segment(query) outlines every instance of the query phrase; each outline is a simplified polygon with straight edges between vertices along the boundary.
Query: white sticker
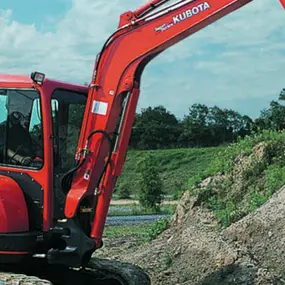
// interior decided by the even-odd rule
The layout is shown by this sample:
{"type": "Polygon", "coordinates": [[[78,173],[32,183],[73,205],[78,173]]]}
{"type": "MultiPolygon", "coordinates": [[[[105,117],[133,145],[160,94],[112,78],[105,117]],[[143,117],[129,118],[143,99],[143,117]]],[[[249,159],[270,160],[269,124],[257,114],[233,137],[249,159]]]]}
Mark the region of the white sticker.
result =
{"type": "Polygon", "coordinates": [[[107,113],[108,103],[104,102],[102,102],[94,100],[92,109],[92,113],[98,114],[101,115],[106,115],[107,113]]]}

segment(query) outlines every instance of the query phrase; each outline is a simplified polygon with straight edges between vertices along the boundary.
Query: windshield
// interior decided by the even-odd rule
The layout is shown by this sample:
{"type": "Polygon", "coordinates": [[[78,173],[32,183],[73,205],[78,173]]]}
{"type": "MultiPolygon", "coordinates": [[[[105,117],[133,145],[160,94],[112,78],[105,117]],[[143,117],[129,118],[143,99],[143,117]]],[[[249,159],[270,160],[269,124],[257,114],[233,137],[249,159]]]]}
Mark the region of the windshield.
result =
{"type": "Polygon", "coordinates": [[[30,167],[40,169],[43,164],[43,158],[42,125],[39,92],[33,89],[0,89],[0,165],[5,165],[17,167],[30,167]]]}
{"type": "Polygon", "coordinates": [[[51,104],[52,108],[53,128],[54,146],[54,155],[55,173],[63,173],[67,171],[74,166],[75,160],[75,154],[78,141],[82,124],[86,101],[86,94],[73,91],[66,90],[60,89],[56,89],[52,96],[52,100],[51,104]]]}

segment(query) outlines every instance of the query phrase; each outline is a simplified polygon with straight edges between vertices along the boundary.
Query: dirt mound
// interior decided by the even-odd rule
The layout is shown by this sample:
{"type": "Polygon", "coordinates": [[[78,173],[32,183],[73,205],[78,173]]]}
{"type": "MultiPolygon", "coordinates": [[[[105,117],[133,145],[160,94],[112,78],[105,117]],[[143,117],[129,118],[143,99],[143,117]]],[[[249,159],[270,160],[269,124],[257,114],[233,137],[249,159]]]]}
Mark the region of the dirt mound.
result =
{"type": "Polygon", "coordinates": [[[285,214],[285,187],[283,187],[266,203],[263,206],[240,221],[227,228],[223,233],[224,237],[230,242],[234,242],[243,248],[250,252],[252,259],[256,261],[258,265],[267,268],[285,278],[285,220],[284,222],[285,214]]]}
{"type": "Polygon", "coordinates": [[[221,231],[219,225],[212,212],[197,205],[197,198],[191,198],[188,193],[184,195],[169,228],[158,238],[151,243],[134,250],[134,248],[125,248],[119,256],[120,259],[137,264],[146,270],[152,278],[152,284],[179,285],[193,284],[206,285],[225,285],[236,284],[243,285],[252,284],[257,285],[284,284],[285,261],[284,248],[285,237],[284,233],[285,229],[285,189],[282,189],[264,206],[228,228],[221,231]]]}
{"type": "Polygon", "coordinates": [[[235,284],[244,285],[277,285],[285,284],[285,186],[273,195],[269,201],[251,213],[239,218],[236,215],[237,222],[232,222],[230,226],[223,228],[216,214],[207,207],[202,198],[205,193],[214,195],[219,192],[222,184],[230,179],[232,183],[228,185],[228,189],[222,189],[222,195],[228,195],[229,201],[240,194],[239,205],[241,212],[243,204],[250,200],[246,198],[250,194],[246,192],[247,183],[244,179],[246,172],[263,159],[266,152],[265,144],[259,144],[254,149],[253,154],[247,157],[236,157],[234,170],[227,174],[222,174],[206,179],[199,185],[201,195],[192,196],[189,192],[185,192],[171,221],[170,227],[155,240],[148,244],[136,247],[124,245],[115,251],[116,256],[112,256],[112,247],[104,255],[110,258],[116,258],[139,265],[152,277],[152,284],[159,285],[231,285],[235,284]]]}

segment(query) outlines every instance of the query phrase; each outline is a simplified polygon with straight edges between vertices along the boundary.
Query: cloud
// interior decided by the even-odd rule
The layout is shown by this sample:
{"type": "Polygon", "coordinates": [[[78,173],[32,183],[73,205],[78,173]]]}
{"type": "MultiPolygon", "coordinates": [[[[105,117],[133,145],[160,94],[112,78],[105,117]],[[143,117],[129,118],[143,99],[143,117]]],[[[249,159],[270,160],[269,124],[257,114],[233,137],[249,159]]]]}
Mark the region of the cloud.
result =
{"type": "MultiPolygon", "coordinates": [[[[252,1],[253,2],[181,42],[163,53],[149,64],[142,77],[142,88],[138,108],[162,104],[175,114],[181,117],[187,112],[190,105],[197,102],[209,105],[216,104],[223,107],[232,108],[241,112],[254,116],[258,115],[260,109],[266,107],[271,100],[276,98],[279,91],[284,87],[285,51],[284,36],[285,14],[277,0],[252,1]],[[247,106],[252,103],[252,107],[247,106]]],[[[53,32],[44,32],[35,25],[31,25],[11,20],[13,11],[0,11],[0,73],[22,73],[29,74],[34,70],[40,70],[44,72],[50,77],[77,83],[83,83],[90,80],[96,55],[107,38],[118,26],[120,14],[126,11],[135,9],[144,1],[134,0],[115,0],[111,1],[97,0],[73,0],[71,8],[63,17],[52,19],[54,27],[53,32]]]]}

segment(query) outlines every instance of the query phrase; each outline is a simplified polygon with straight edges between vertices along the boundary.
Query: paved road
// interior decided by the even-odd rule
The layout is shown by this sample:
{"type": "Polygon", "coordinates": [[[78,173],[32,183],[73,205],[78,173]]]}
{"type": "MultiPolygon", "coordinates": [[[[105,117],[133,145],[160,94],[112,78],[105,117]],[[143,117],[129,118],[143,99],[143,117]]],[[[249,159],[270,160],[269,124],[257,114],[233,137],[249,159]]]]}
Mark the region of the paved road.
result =
{"type": "Polygon", "coordinates": [[[107,217],[107,220],[106,225],[110,226],[127,225],[134,225],[145,224],[154,222],[159,219],[166,217],[168,216],[166,215],[143,215],[139,216],[113,216],[107,217]]]}

